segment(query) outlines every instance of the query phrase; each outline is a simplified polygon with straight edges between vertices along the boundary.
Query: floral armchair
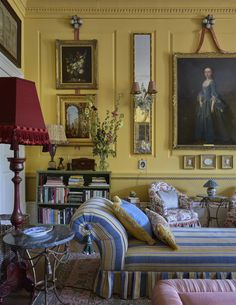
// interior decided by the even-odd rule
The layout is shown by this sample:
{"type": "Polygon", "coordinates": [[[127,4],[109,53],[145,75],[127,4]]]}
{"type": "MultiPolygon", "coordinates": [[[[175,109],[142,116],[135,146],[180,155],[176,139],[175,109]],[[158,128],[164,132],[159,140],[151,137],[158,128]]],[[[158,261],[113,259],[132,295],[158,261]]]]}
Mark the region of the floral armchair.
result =
{"type": "Polygon", "coordinates": [[[151,184],[149,189],[150,205],[150,209],[156,212],[164,217],[168,222],[170,226],[178,227],[176,226],[185,227],[197,227],[201,226],[198,218],[198,214],[192,210],[192,200],[185,195],[181,193],[172,186],[164,182],[156,182],[151,184]]]}

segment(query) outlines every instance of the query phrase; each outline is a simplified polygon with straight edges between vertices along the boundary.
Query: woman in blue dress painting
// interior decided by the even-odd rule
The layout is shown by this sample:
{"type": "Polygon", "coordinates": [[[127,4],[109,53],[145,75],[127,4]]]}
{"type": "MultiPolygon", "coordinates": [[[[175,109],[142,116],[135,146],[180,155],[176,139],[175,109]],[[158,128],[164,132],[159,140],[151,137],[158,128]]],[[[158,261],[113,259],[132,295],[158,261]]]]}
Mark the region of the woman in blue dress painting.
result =
{"type": "Polygon", "coordinates": [[[195,138],[197,143],[202,144],[221,144],[228,143],[230,139],[226,128],[225,119],[224,115],[225,105],[220,98],[216,90],[215,82],[213,76],[212,69],[207,66],[204,70],[205,79],[202,84],[202,89],[198,95],[197,100],[196,116],[195,133],[195,138]]]}

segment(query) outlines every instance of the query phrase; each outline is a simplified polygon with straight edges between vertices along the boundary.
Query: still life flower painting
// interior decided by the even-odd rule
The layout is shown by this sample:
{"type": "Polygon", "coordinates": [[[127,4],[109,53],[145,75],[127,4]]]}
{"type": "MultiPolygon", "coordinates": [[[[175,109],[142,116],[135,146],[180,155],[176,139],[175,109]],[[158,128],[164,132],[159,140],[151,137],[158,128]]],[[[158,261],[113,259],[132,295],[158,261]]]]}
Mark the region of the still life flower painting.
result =
{"type": "Polygon", "coordinates": [[[56,40],[56,88],[74,89],[78,89],[82,88],[87,89],[97,89],[97,40],[80,40],[76,41],[74,40],[70,41],[56,40]]]}

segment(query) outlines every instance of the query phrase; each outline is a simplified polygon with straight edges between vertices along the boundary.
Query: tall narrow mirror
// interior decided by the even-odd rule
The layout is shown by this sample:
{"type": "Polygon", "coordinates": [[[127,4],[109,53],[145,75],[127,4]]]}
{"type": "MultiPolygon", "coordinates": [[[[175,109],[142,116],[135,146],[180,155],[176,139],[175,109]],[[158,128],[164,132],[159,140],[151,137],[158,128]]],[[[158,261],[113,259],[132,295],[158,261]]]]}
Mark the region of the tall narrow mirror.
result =
{"type": "Polygon", "coordinates": [[[134,83],[138,88],[134,89],[133,93],[134,117],[134,136],[133,134],[134,142],[134,153],[139,154],[152,154],[152,96],[148,92],[148,87],[149,83],[152,78],[152,63],[151,56],[152,44],[152,40],[151,33],[132,33],[133,51],[133,79],[134,83]]]}

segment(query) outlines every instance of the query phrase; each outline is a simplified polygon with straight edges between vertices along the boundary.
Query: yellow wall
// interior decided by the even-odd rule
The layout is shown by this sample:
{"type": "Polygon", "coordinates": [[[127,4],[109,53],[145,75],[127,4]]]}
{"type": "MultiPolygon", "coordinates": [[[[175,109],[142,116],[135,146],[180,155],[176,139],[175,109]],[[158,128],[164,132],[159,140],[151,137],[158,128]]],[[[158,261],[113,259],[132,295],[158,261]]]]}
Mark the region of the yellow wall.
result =
{"type": "MultiPolygon", "coordinates": [[[[220,185],[219,192],[223,194],[231,194],[235,187],[235,168],[231,170],[220,170],[220,154],[231,154],[235,155],[235,151],[217,150],[192,151],[188,150],[172,150],[172,52],[194,52],[197,46],[203,17],[210,13],[216,18],[215,31],[222,48],[230,52],[236,51],[236,37],[235,33],[236,9],[232,0],[226,2],[229,7],[224,7],[223,1],[214,1],[215,8],[211,7],[213,1],[209,0],[201,1],[156,1],[152,0],[142,1],[89,0],[77,1],[34,1],[28,0],[26,9],[24,39],[24,57],[25,77],[36,82],[43,112],[46,123],[57,123],[57,94],[73,94],[74,90],[55,90],[55,39],[68,40],[73,39],[73,29],[69,22],[71,16],[76,14],[82,18],[84,22],[80,32],[80,39],[98,39],[98,58],[99,90],[81,90],[81,93],[96,93],[98,97],[98,108],[100,113],[104,114],[106,109],[113,109],[115,95],[122,92],[121,110],[125,115],[124,127],[120,130],[117,145],[117,158],[109,158],[110,169],[112,173],[112,192],[125,196],[134,188],[143,200],[147,198],[147,187],[150,182],[159,179],[165,179],[169,182],[192,195],[204,192],[202,185],[208,177],[215,177],[220,185]],[[131,62],[131,34],[135,32],[152,32],[154,39],[154,74],[158,87],[158,93],[154,107],[153,122],[153,132],[154,144],[153,155],[144,156],[132,154],[132,126],[130,89],[132,77],[131,62]],[[190,154],[198,155],[202,154],[212,153],[218,156],[216,170],[207,170],[199,169],[199,161],[195,170],[184,170],[182,162],[183,155],[190,154]],[[143,171],[138,170],[137,161],[142,158],[147,160],[147,170],[143,171]]],[[[34,200],[34,190],[35,172],[39,169],[46,169],[49,158],[48,154],[42,153],[40,147],[27,147],[27,160],[26,164],[27,180],[27,200],[34,200]]],[[[56,159],[61,156],[67,161],[77,157],[92,157],[91,147],[58,147],[56,159]]],[[[211,41],[208,36],[201,51],[215,51],[211,41]]]]}

